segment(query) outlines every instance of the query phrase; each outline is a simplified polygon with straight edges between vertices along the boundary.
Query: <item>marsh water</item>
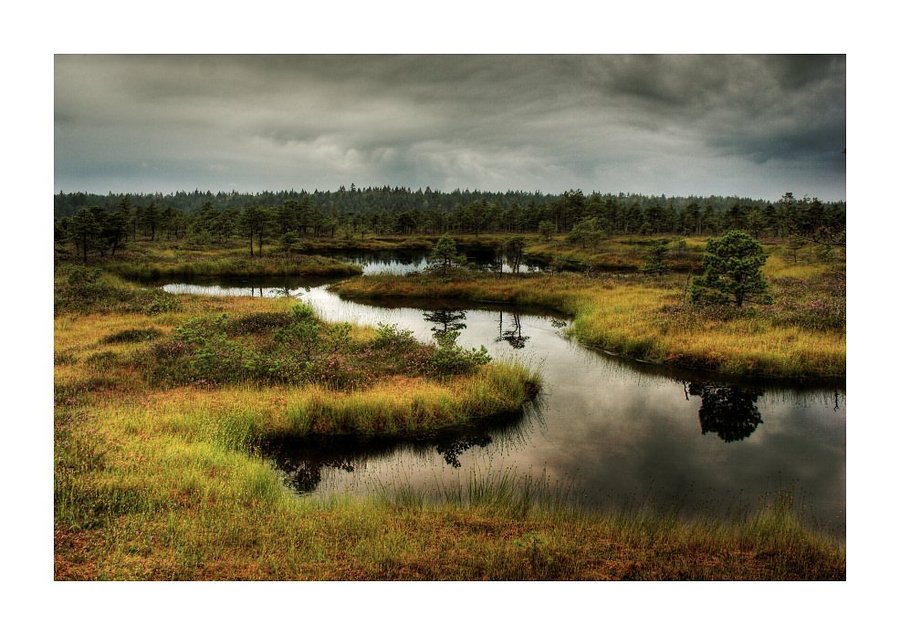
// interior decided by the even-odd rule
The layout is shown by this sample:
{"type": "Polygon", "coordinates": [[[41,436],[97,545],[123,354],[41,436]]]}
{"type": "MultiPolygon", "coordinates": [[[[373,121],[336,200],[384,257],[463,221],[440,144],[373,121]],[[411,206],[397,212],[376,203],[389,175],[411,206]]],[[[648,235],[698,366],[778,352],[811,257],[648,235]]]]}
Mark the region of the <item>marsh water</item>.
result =
{"type": "MultiPolygon", "coordinates": [[[[666,370],[590,350],[565,337],[567,322],[561,315],[524,313],[507,307],[406,301],[389,306],[342,300],[322,281],[279,281],[280,287],[261,284],[171,283],[163,288],[172,293],[279,296],[288,294],[310,303],[323,319],[372,325],[390,323],[412,331],[421,341],[430,341],[436,331],[457,330],[462,347],[485,346],[494,359],[520,359],[539,370],[544,382],[541,399],[521,415],[403,443],[356,440],[301,442],[267,450],[297,492],[372,491],[408,485],[432,491],[467,482],[472,474],[485,478],[507,475],[531,479],[586,505],[612,509],[637,509],[734,518],[787,493],[807,523],[842,538],[845,530],[845,391],[842,385],[811,387],[772,383],[733,383],[716,376],[666,370]]],[[[420,259],[369,257],[365,273],[386,271],[401,274],[424,265],[420,259]]]]}
{"type": "MultiPolygon", "coordinates": [[[[391,251],[369,251],[344,254],[344,259],[356,264],[362,268],[364,275],[386,274],[399,275],[424,271],[428,264],[428,251],[403,252],[391,251]]],[[[476,250],[465,253],[468,265],[485,271],[490,270],[511,273],[513,268],[508,259],[504,257],[497,259],[490,249],[476,250]]],[[[519,272],[536,272],[546,268],[536,260],[528,260],[520,263],[519,272]]]]}

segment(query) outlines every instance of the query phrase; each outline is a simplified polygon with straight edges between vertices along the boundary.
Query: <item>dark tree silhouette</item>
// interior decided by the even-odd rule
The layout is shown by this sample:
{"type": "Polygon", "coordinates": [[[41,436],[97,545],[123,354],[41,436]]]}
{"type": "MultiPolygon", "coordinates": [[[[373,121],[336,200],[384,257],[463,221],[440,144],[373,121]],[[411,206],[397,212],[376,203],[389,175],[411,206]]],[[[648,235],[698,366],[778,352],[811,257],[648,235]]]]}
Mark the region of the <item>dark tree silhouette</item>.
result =
{"type": "Polygon", "coordinates": [[[701,402],[699,413],[702,435],[712,431],[727,443],[748,438],[763,421],[756,404],[756,400],[762,393],[731,386],[691,382],[686,391],[691,395],[700,396],[701,402]]]}
{"type": "Polygon", "coordinates": [[[101,208],[95,206],[80,210],[76,215],[70,218],[67,224],[67,231],[76,248],[76,253],[80,250],[81,255],[84,263],[87,263],[88,255],[88,250],[92,248],[99,242],[102,226],[97,216],[102,212],[101,208]]]}
{"type": "Polygon", "coordinates": [[[521,349],[525,347],[525,342],[531,337],[522,335],[522,328],[519,314],[511,313],[511,323],[508,323],[505,330],[504,325],[503,312],[501,311],[499,315],[499,335],[494,341],[506,341],[513,349],[521,349]]]}
{"type": "Polygon", "coordinates": [[[424,311],[423,316],[424,320],[433,324],[431,331],[437,335],[445,335],[452,332],[457,332],[466,328],[465,320],[467,311],[442,309],[430,311],[424,311]]]}
{"type": "Polygon", "coordinates": [[[455,468],[462,467],[459,459],[459,455],[473,447],[485,447],[492,442],[492,436],[485,434],[473,434],[448,441],[438,442],[435,447],[438,453],[442,455],[447,464],[455,468]]]}
{"type": "Polygon", "coordinates": [[[251,193],[228,192],[122,193],[104,195],[60,192],[54,196],[54,216],[56,220],[76,215],[81,208],[98,206],[108,211],[119,209],[128,219],[130,239],[136,240],[139,226],[152,241],[163,231],[180,234],[164,217],[167,208],[184,212],[184,232],[200,242],[211,236],[220,242],[238,236],[240,211],[252,206],[273,210],[274,221],[266,239],[277,241],[290,230],[304,237],[390,233],[477,234],[486,230],[510,235],[539,232],[547,240],[555,233],[569,233],[569,239],[588,248],[593,234],[599,239],[608,234],[688,234],[714,233],[722,229],[739,229],[752,232],[754,236],[786,238],[793,233],[834,248],[844,248],[846,207],[843,201],[825,202],[810,198],[796,199],[788,192],[779,202],[735,196],[649,196],[631,193],[585,195],[577,190],[556,194],[519,191],[494,192],[462,190],[443,192],[395,187],[353,188],[334,191],[287,191],[251,193]]]}
{"type": "Polygon", "coordinates": [[[327,459],[319,460],[309,458],[292,461],[282,461],[279,467],[286,474],[289,485],[297,492],[310,492],[315,491],[321,481],[323,468],[329,468],[340,469],[349,473],[354,472],[354,467],[350,459],[342,458],[327,459]]]}
{"type": "Polygon", "coordinates": [[[519,269],[524,255],[525,241],[524,237],[520,236],[515,236],[505,241],[503,248],[513,273],[519,273],[519,269]]]}

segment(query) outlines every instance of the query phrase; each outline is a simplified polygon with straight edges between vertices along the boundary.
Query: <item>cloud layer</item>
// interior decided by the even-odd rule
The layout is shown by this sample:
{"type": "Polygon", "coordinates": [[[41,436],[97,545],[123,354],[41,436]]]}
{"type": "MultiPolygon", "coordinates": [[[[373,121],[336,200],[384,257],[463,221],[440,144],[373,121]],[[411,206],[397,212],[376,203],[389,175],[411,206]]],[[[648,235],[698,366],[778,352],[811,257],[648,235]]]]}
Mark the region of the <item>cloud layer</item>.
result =
{"type": "Polygon", "coordinates": [[[555,192],[578,187],[585,191],[684,194],[732,194],[777,198],[786,190],[832,200],[845,198],[845,58],[839,56],[57,56],[55,63],[55,186],[57,190],[120,191],[334,189],[343,184],[503,190],[516,189],[555,192]]]}

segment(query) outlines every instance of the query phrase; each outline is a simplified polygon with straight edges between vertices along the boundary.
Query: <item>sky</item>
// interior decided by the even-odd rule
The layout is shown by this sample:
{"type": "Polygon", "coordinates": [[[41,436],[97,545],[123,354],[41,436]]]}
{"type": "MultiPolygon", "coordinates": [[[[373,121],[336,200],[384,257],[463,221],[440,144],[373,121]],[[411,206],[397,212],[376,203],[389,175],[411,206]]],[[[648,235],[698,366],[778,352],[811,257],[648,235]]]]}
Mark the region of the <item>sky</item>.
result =
{"type": "Polygon", "coordinates": [[[340,185],[429,187],[436,189],[526,190],[556,193],[568,190],[678,195],[741,195],[776,200],[787,191],[832,200],[845,200],[846,56],[674,55],[424,55],[302,55],[290,56],[56,55],[54,60],[55,108],[55,190],[103,193],[191,191],[336,190],[340,185]]]}

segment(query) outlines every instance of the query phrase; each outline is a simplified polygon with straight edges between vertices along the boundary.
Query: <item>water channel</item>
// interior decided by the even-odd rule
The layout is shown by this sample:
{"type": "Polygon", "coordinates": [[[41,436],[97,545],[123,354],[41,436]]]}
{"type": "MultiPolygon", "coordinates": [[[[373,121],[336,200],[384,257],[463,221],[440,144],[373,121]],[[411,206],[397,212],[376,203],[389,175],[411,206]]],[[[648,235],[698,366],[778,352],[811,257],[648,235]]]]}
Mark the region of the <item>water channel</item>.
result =
{"type": "MultiPolygon", "coordinates": [[[[399,444],[369,441],[300,443],[273,451],[272,456],[297,492],[367,491],[408,484],[428,490],[468,481],[470,475],[512,474],[531,477],[583,504],[612,509],[646,509],[690,515],[736,516],[788,492],[807,523],[842,538],[845,531],[845,495],[846,414],[844,385],[810,387],[773,383],[733,383],[718,377],[663,369],[588,350],[565,337],[566,320],[560,315],[533,315],[505,307],[403,301],[400,305],[372,304],[341,299],[322,281],[294,280],[271,286],[234,283],[171,283],[163,288],[172,293],[279,296],[289,294],[311,304],[323,319],[373,325],[392,322],[425,342],[438,330],[458,329],[460,346],[485,346],[495,359],[521,359],[539,370],[545,384],[540,402],[520,416],[473,429],[452,431],[434,438],[399,444]]],[[[401,274],[421,268],[425,261],[416,257],[368,257],[358,260],[366,274],[384,272],[401,274]]]]}

